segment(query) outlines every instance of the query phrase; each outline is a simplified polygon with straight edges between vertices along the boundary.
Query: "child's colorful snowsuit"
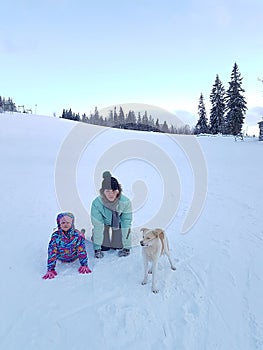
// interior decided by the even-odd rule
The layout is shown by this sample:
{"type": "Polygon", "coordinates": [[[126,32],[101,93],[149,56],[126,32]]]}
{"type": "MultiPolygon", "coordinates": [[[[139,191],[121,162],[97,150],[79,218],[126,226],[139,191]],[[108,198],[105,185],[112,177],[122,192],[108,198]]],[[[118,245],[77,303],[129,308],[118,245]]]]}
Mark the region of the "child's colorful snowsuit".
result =
{"type": "Polygon", "coordinates": [[[85,245],[85,240],[81,235],[79,231],[74,228],[74,218],[73,214],[69,213],[60,213],[57,218],[58,229],[52,235],[49,243],[48,252],[47,271],[55,270],[56,262],[58,260],[65,262],[72,262],[78,258],[81,266],[88,266],[88,259],[86,250],[85,245]],[[60,227],[60,220],[65,216],[70,216],[73,221],[71,229],[67,232],[64,232],[60,227]]]}
{"type": "Polygon", "coordinates": [[[65,234],[61,229],[54,232],[51,237],[48,248],[48,255],[47,270],[49,271],[54,270],[56,265],[56,261],[59,260],[63,262],[71,262],[79,258],[81,266],[87,266],[87,262],[88,262],[84,238],[80,236],[80,231],[72,229],[65,234]]]}

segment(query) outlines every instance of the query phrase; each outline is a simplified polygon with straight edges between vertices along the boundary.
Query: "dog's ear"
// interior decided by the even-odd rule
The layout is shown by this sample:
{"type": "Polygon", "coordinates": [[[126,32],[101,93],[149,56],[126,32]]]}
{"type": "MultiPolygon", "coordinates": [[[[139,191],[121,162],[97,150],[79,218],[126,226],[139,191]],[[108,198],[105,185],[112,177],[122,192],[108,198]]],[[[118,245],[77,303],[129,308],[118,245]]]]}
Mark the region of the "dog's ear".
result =
{"type": "Polygon", "coordinates": [[[159,236],[161,234],[164,235],[164,230],[160,228],[156,228],[155,231],[159,236]]]}
{"type": "Polygon", "coordinates": [[[140,231],[142,231],[144,234],[144,232],[150,230],[147,228],[141,228],[140,231]]]}
{"type": "Polygon", "coordinates": [[[160,233],[161,235],[162,230],[161,229],[155,228],[156,229],[152,230],[153,233],[156,238],[159,237],[160,233]]]}
{"type": "Polygon", "coordinates": [[[162,241],[164,238],[164,230],[159,228],[157,228],[156,227],[155,232],[156,237],[159,237],[162,241]]]}

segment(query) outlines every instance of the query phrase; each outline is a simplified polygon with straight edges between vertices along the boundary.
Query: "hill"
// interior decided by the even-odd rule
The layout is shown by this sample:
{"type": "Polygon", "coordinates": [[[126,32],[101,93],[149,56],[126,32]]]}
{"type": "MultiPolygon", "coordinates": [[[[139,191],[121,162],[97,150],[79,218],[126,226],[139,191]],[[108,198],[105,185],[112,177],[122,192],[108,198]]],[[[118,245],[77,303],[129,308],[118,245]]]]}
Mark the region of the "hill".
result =
{"type": "Polygon", "coordinates": [[[0,114],[1,192],[1,240],[4,246],[1,252],[0,345],[4,350],[79,349],[161,349],[172,350],[176,349],[195,350],[225,349],[242,350],[263,348],[262,254],[263,244],[262,191],[262,143],[251,137],[237,142],[231,137],[205,137],[179,136],[103,128],[50,117],[18,114],[0,114]],[[85,227],[89,237],[91,229],[89,214],[90,203],[99,190],[102,169],[110,170],[120,181],[126,194],[132,198],[134,210],[133,247],[130,257],[118,258],[115,251],[108,252],[102,260],[94,260],[91,243],[86,241],[92,275],[81,275],[77,273],[78,263],[57,265],[58,276],[53,280],[45,281],[40,278],[46,271],[47,246],[58,212],[66,209],[75,212],[78,228],[85,227]],[[138,244],[140,226],[158,224],[165,228],[170,241],[171,255],[178,270],[172,271],[164,257],[160,261],[158,281],[160,292],[156,295],[151,292],[150,285],[140,286],[143,275],[141,248],[138,244]]]}

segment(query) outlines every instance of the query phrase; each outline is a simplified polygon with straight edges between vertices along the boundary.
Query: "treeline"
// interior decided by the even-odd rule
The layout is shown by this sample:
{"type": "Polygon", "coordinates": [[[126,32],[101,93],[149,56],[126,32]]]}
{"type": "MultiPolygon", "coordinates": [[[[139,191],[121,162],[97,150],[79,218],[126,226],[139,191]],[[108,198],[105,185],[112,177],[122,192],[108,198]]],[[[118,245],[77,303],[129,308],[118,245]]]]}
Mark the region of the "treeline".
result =
{"type": "Polygon", "coordinates": [[[242,79],[237,63],[235,62],[230,78],[228,89],[226,91],[217,73],[210,96],[211,108],[208,119],[203,94],[200,95],[198,107],[198,114],[199,118],[196,125],[192,128],[187,124],[182,126],[172,125],[168,126],[166,120],[161,124],[157,118],[156,122],[152,116],[148,116],[147,110],[142,116],[139,111],[137,116],[134,111],[130,111],[125,116],[121,106],[118,112],[115,106],[114,110],[109,111],[109,115],[106,117],[101,116],[96,107],[94,112],[89,115],[83,114],[82,116],[71,111],[71,109],[67,110],[64,109],[61,117],[68,119],[82,122],[92,124],[117,128],[160,132],[176,134],[214,134],[237,135],[241,134],[247,108],[246,105],[247,103],[243,94],[245,91],[242,87],[242,79]]]}
{"type": "Polygon", "coordinates": [[[74,113],[71,109],[67,110],[65,109],[63,110],[61,118],[70,119],[70,120],[79,121],[90,124],[103,126],[123,129],[127,129],[143,131],[151,131],[167,133],[178,134],[192,134],[193,132],[189,125],[178,126],[172,125],[168,125],[166,121],[162,123],[159,122],[159,119],[155,119],[145,111],[143,115],[140,112],[136,115],[134,111],[131,110],[125,115],[121,106],[118,111],[116,107],[112,110],[110,110],[108,116],[104,117],[100,115],[96,106],[94,112],[94,113],[80,115],[79,113],[74,113]]]}
{"type": "Polygon", "coordinates": [[[7,99],[4,97],[0,96],[0,113],[7,112],[17,112],[17,108],[14,102],[13,101],[10,97],[7,99]]]}
{"type": "Polygon", "coordinates": [[[194,134],[208,133],[212,134],[239,135],[241,134],[247,108],[245,98],[243,94],[245,91],[242,87],[242,78],[237,64],[235,62],[231,75],[228,89],[226,91],[217,73],[217,75],[210,95],[211,111],[210,109],[209,121],[208,119],[204,101],[204,95],[201,93],[198,106],[198,111],[199,119],[194,130],[194,134]]]}
{"type": "MultiPolygon", "coordinates": [[[[208,119],[203,93],[199,96],[198,113],[199,118],[195,127],[191,128],[188,124],[180,126],[176,125],[168,125],[166,121],[160,123],[159,119],[156,120],[145,111],[142,115],[139,111],[137,115],[131,110],[125,115],[121,106],[118,111],[116,107],[109,111],[107,118],[100,115],[96,106],[93,113],[80,115],[79,113],[75,113],[70,109],[68,110],[64,109],[62,113],[61,118],[97,125],[116,128],[137,130],[146,131],[152,131],[175,134],[214,134],[237,135],[241,134],[247,108],[247,103],[243,94],[245,91],[242,87],[242,79],[237,63],[235,63],[231,74],[228,88],[226,91],[217,73],[210,97],[211,108],[208,119]]],[[[18,109],[11,98],[6,99],[0,96],[0,112],[18,112],[19,108],[23,108],[23,113],[32,113],[32,109],[25,109],[24,106],[18,106],[18,109]]]]}

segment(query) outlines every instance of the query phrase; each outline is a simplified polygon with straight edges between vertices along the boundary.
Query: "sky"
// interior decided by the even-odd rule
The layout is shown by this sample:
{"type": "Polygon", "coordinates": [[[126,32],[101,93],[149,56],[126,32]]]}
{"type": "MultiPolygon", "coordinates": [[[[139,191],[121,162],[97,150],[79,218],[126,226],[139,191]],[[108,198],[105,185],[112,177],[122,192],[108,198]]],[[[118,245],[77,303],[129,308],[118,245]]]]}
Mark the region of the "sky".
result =
{"type": "Polygon", "coordinates": [[[207,112],[210,110],[209,97],[217,74],[227,90],[234,63],[237,63],[241,74],[248,108],[261,107],[263,99],[263,84],[257,79],[263,77],[263,39],[260,27],[262,20],[263,4],[262,0],[186,0],[182,1],[168,0],[157,1],[153,0],[100,0],[96,1],[84,0],[38,0],[10,0],[1,4],[0,41],[1,64],[0,93],[2,97],[11,97],[15,103],[42,115],[61,115],[63,109],[70,109],[81,114],[93,112],[95,108],[102,109],[115,104],[136,103],[143,103],[160,107],[172,112],[179,111],[186,111],[197,115],[197,110],[200,94],[204,95],[207,112]]]}
{"type": "MultiPolygon", "coordinates": [[[[70,350],[74,349],[119,350],[215,350],[263,350],[263,344],[263,266],[262,165],[262,143],[253,138],[235,142],[234,137],[200,137],[173,135],[106,128],[50,117],[20,114],[0,114],[1,148],[1,203],[0,220],[2,228],[0,234],[2,245],[0,260],[0,311],[0,348],[6,350],[70,350]],[[70,197],[78,189],[82,200],[91,203],[99,189],[96,185],[96,194],[91,189],[97,168],[104,164],[104,154],[113,161],[111,170],[121,183],[125,195],[130,197],[130,187],[141,179],[148,191],[143,193],[144,201],[137,211],[133,204],[132,240],[134,244],[128,257],[119,258],[116,251],[106,251],[103,259],[95,259],[91,241],[90,205],[82,226],[79,200],[72,200],[67,208],[75,214],[77,229],[86,228],[87,248],[92,274],[82,275],[78,274],[79,262],[56,264],[57,277],[52,280],[41,279],[46,272],[47,249],[51,234],[56,224],[56,216],[61,211],[57,199],[60,190],[54,180],[59,158],[65,158],[60,165],[63,175],[59,181],[65,183],[71,172],[74,158],[83,159],[75,169],[81,179],[72,186],[64,186],[64,193],[70,197]],[[160,257],[157,278],[159,293],[151,293],[151,275],[147,284],[142,286],[143,274],[142,248],[139,244],[141,227],[156,227],[147,222],[152,216],[166,232],[169,242],[170,252],[176,271],[171,270],[166,257],[160,257]],[[191,207],[191,203],[204,181],[207,190],[204,204],[196,223],[183,235],[181,228],[191,207]],[[75,137],[77,129],[80,135],[73,144],[86,143],[85,152],[65,152],[68,137],[75,137]],[[180,191],[170,184],[170,167],[177,171],[180,179],[180,191]],[[129,156],[126,151],[121,162],[116,157],[113,145],[130,150],[129,156]],[[198,148],[202,151],[206,167],[198,161],[198,148]],[[166,167],[160,160],[160,151],[166,158],[166,167]],[[138,142],[148,143],[148,147],[137,147],[138,142]],[[167,215],[170,207],[173,211],[172,219],[167,215]],[[194,176],[200,179],[193,188],[194,176]],[[192,148],[196,157],[190,157],[192,148]],[[189,147],[197,142],[198,147],[189,147]],[[174,205],[179,198],[179,206],[174,205]],[[203,178],[207,169],[207,178],[203,178]]],[[[95,178],[101,184],[101,171],[95,178]]],[[[66,202],[59,200],[64,207],[66,202]]]]}

